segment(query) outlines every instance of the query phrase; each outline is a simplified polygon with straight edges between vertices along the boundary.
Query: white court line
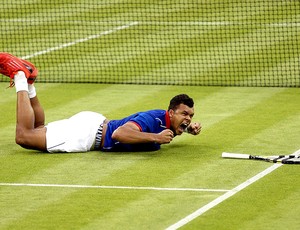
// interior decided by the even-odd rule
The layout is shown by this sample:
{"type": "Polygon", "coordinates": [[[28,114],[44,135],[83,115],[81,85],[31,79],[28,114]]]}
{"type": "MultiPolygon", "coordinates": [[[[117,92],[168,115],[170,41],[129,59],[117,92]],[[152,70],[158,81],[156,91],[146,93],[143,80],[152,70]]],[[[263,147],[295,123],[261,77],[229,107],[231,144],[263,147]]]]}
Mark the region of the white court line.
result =
{"type": "Polygon", "coordinates": [[[94,39],[96,39],[102,36],[104,36],[115,32],[121,30],[126,29],[134,25],[136,25],[139,23],[137,22],[131,22],[131,23],[124,25],[116,27],[110,30],[104,31],[98,34],[89,36],[85,38],[79,39],[76,40],[71,42],[62,44],[58,46],[49,48],[45,50],[40,51],[33,54],[22,57],[20,58],[25,59],[27,59],[48,53],[58,50],[84,42],[94,39]]]}
{"type": "Polygon", "coordinates": [[[203,192],[227,192],[231,190],[221,189],[215,189],[195,188],[173,188],[153,187],[149,187],[129,186],[107,186],[87,185],[78,185],[58,184],[42,184],[22,183],[0,183],[0,186],[9,186],[30,187],[50,187],[71,188],[83,188],[88,189],[86,188],[101,189],[117,189],[138,190],[148,190],[169,191],[182,191],[203,192]]]}
{"type": "Polygon", "coordinates": [[[176,223],[165,229],[168,230],[174,230],[179,228],[185,225],[194,219],[198,217],[207,211],[216,206],[227,199],[250,185],[278,168],[282,166],[282,164],[273,164],[273,165],[251,178],[247,180],[241,184],[217,198],[211,202],[204,206],[187,216],[176,223]]]}

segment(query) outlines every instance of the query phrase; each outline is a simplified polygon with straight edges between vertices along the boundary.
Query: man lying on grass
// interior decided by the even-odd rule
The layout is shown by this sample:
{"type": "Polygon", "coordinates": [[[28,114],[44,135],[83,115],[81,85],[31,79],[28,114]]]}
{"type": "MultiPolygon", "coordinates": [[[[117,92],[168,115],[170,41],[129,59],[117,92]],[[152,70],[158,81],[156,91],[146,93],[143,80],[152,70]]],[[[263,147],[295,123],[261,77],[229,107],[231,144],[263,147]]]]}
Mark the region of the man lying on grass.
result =
{"type": "Polygon", "coordinates": [[[192,98],[185,94],[181,94],[172,98],[169,105],[168,110],[159,110],[159,109],[136,113],[119,120],[109,120],[101,114],[88,111],[81,112],[67,119],[52,122],[47,125],[44,124],[45,118],[44,111],[38,100],[34,83],[38,72],[32,63],[21,59],[7,53],[0,53],[0,73],[11,78],[11,85],[15,85],[17,96],[17,113],[16,136],[16,143],[25,148],[51,152],[83,152],[95,150],[108,151],[151,151],[160,149],[160,144],[167,144],[171,142],[175,136],[180,135],[184,132],[194,135],[198,135],[201,130],[201,124],[198,122],[191,122],[194,115],[194,103],[192,98]]]}

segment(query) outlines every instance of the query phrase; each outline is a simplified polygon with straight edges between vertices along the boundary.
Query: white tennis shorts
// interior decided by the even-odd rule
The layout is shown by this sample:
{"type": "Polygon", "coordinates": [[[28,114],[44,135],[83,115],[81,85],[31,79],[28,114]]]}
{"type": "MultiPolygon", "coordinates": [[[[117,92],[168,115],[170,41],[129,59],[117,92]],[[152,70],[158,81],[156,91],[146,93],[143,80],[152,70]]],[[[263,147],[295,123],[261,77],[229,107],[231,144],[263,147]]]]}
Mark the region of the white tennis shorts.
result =
{"type": "Polygon", "coordinates": [[[46,138],[47,148],[48,152],[84,152],[92,150],[93,146],[95,142],[96,134],[99,127],[104,122],[106,118],[101,114],[93,112],[88,111],[84,111],[76,114],[68,119],[61,120],[49,123],[46,127],[47,129],[46,134],[46,138]]]}

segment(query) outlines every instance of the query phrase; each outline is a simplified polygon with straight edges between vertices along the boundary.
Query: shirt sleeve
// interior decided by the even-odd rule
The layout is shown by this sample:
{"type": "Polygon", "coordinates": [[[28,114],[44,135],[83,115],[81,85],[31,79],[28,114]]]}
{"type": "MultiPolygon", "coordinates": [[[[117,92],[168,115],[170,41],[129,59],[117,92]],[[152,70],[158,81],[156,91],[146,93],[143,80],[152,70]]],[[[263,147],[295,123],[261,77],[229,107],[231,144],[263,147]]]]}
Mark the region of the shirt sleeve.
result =
{"type": "Polygon", "coordinates": [[[139,114],[130,120],[131,121],[137,124],[142,132],[155,132],[156,125],[156,121],[154,117],[149,114],[145,113],[139,113],[139,114]]]}

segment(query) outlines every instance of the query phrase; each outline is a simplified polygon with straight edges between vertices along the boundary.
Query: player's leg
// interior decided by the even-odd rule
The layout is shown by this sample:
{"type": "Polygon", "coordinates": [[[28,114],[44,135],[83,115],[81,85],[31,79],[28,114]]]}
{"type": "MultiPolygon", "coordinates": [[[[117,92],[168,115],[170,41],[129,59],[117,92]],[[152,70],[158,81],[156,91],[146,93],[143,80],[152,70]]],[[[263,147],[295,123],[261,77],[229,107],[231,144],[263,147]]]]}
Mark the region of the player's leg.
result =
{"type": "Polygon", "coordinates": [[[35,128],[40,127],[45,125],[45,116],[44,111],[39,101],[37,96],[36,95],[34,86],[29,84],[28,86],[29,88],[29,94],[31,106],[34,112],[34,117],[35,122],[34,126],[35,128]],[[34,94],[34,95],[32,94],[33,92],[34,94]]]}
{"type": "Polygon", "coordinates": [[[11,86],[13,80],[16,88],[17,96],[17,113],[16,136],[16,142],[20,145],[26,148],[37,149],[42,150],[46,150],[46,129],[44,126],[44,112],[36,96],[35,88],[34,88],[33,84],[37,76],[38,71],[33,64],[28,61],[23,60],[8,53],[0,53],[0,73],[7,76],[11,79],[11,86]]]}
{"type": "Polygon", "coordinates": [[[14,76],[14,80],[17,93],[17,113],[16,136],[16,143],[25,148],[35,149],[39,150],[46,151],[46,129],[43,124],[44,122],[44,112],[38,101],[38,99],[36,96],[32,99],[29,98],[28,91],[28,84],[24,72],[20,71],[14,76]],[[37,128],[35,127],[40,126],[37,128]]]}

